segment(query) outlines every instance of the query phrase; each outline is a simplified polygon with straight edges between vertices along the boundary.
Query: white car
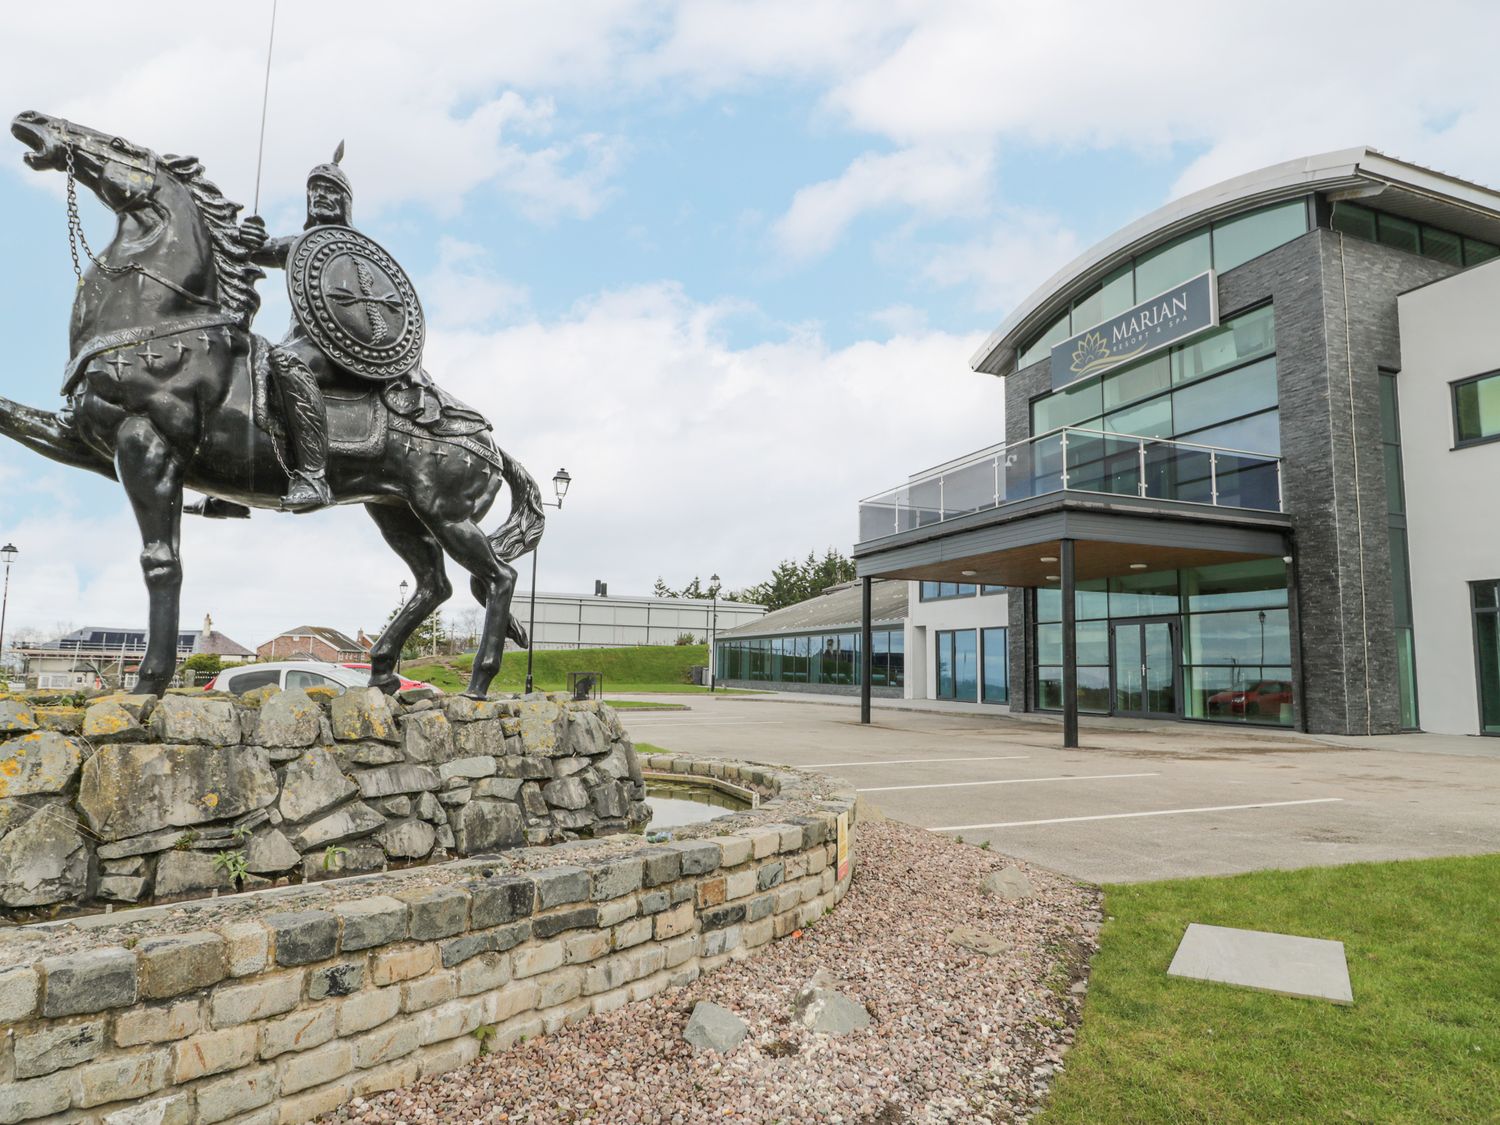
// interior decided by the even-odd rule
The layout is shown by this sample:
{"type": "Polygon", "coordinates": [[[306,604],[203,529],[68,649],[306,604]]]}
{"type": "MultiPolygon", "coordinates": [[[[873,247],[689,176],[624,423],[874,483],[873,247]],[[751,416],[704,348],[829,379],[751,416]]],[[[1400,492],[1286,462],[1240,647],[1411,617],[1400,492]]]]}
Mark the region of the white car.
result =
{"type": "Polygon", "coordinates": [[[324,687],[332,689],[341,694],[350,688],[360,688],[369,686],[369,672],[316,661],[281,661],[225,668],[204,685],[204,690],[227,692],[239,695],[264,686],[273,685],[283,689],[324,687]]]}

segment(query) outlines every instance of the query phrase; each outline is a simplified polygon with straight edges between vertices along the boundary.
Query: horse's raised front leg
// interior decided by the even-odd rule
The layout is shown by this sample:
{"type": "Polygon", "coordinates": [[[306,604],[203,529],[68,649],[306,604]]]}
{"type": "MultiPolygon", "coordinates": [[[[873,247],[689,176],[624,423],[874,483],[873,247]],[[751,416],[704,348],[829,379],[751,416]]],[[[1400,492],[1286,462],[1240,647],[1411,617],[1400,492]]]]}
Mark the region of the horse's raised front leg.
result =
{"type": "Polygon", "coordinates": [[[162,695],[176,669],[181,581],[180,542],[183,465],[173,449],[147,419],[137,417],[128,420],[121,426],[116,442],[115,469],[134,510],[142,538],[141,564],[150,602],[147,649],[139,670],[137,692],[162,695]]]}
{"type": "Polygon", "coordinates": [[[412,595],[383,632],[371,651],[371,685],[391,694],[398,690],[400,683],[396,670],[402,648],[411,634],[434,610],[451,596],[452,588],[446,575],[442,548],[433,535],[407,506],[368,504],[366,508],[389,546],[408,564],[416,581],[412,595]]]}

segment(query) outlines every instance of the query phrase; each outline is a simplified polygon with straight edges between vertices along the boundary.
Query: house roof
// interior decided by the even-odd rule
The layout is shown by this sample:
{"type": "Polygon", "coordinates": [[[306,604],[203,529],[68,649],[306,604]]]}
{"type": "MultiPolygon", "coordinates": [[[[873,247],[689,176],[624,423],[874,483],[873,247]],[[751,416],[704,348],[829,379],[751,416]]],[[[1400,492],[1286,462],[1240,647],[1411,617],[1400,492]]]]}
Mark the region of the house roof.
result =
{"type": "MultiPolygon", "coordinates": [[[[859,627],[861,619],[861,590],[859,581],[832,587],[817,597],[769,613],[753,622],[718,634],[721,639],[809,632],[825,629],[859,627]]],[[[872,623],[886,625],[903,622],[908,610],[908,582],[902,581],[876,581],[872,586],[871,607],[872,623]]]]}
{"type": "Polygon", "coordinates": [[[304,625],[283,631],[266,643],[285,637],[295,638],[300,637],[312,637],[323,641],[339,651],[361,652],[366,651],[366,647],[353,638],[334,628],[320,626],[304,625]]]}
{"type": "MultiPolygon", "coordinates": [[[[72,653],[86,652],[113,655],[143,652],[146,644],[147,630],[140,627],[114,627],[84,626],[61,637],[32,646],[22,646],[25,651],[72,653]]],[[[180,630],[177,636],[178,655],[206,653],[224,656],[253,656],[254,652],[218,631],[180,630]]]]}

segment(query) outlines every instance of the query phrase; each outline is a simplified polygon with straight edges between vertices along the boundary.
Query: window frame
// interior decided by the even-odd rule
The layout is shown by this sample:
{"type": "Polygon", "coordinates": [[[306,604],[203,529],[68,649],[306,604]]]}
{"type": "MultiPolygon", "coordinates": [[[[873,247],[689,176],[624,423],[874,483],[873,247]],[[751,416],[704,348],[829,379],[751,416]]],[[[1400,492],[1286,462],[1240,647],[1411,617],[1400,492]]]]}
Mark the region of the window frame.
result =
{"type": "Polygon", "coordinates": [[[1476,595],[1480,587],[1500,587],[1500,579],[1468,580],[1473,658],[1476,692],[1477,731],[1481,737],[1500,737],[1500,730],[1486,730],[1484,709],[1484,684],[1480,656],[1479,618],[1482,613],[1500,619],[1500,607],[1479,607],[1476,595]]]}
{"type": "Polygon", "coordinates": [[[1461,437],[1459,414],[1459,406],[1457,398],[1460,387],[1492,378],[1500,378],[1500,368],[1475,375],[1449,381],[1453,443],[1450,452],[1500,441],[1500,430],[1494,434],[1466,439],[1461,437]]]}

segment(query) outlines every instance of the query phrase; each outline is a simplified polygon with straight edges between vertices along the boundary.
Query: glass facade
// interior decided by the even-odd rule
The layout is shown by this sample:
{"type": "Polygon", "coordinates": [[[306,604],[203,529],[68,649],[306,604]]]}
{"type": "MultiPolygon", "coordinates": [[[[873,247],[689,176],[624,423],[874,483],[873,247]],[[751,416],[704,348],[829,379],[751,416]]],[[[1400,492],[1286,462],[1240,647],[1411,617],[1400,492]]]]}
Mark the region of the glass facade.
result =
{"type": "MultiPolygon", "coordinates": [[[[1177,713],[1194,719],[1291,725],[1293,688],[1285,564],[1278,558],[1172,571],[1153,572],[1078,583],[1075,598],[1079,710],[1093,712],[1177,713]],[[1139,657],[1138,664],[1128,660],[1132,677],[1120,675],[1122,645],[1139,657]],[[1152,628],[1151,617],[1166,618],[1169,629],[1152,628]],[[1162,675],[1164,667],[1175,664],[1170,679],[1162,675]]],[[[1062,636],[1060,591],[1054,587],[1036,591],[1036,699],[1043,709],[1062,708],[1062,636]]]]}
{"type": "Polygon", "coordinates": [[[1455,435],[1455,446],[1490,441],[1500,437],[1500,371],[1475,377],[1453,384],[1455,435]]]}
{"type": "Polygon", "coordinates": [[[1456,266],[1472,266],[1500,255],[1500,247],[1446,230],[1344,201],[1334,203],[1331,224],[1332,229],[1352,237],[1389,246],[1408,253],[1417,254],[1456,266]]]}
{"type": "Polygon", "coordinates": [[[1198,229],[1131,261],[1074,301],[1069,309],[1020,350],[1017,369],[1048,358],[1053,345],[1211,268],[1222,273],[1294,239],[1309,231],[1308,199],[1297,199],[1265,208],[1198,229]]]}
{"type": "Polygon", "coordinates": [[[935,636],[934,663],[935,698],[970,702],[1007,703],[1009,699],[1007,628],[994,628],[936,631],[935,636]]]}
{"type": "Polygon", "coordinates": [[[1416,730],[1419,724],[1407,525],[1402,467],[1397,377],[1395,373],[1383,370],[1379,373],[1382,435],[1387,502],[1400,718],[1402,729],[1416,730]]]}
{"type": "Polygon", "coordinates": [[[1481,733],[1488,735],[1500,735],[1500,579],[1470,583],[1471,603],[1473,612],[1481,733]]]}
{"type": "Polygon", "coordinates": [[[929,601],[953,598],[974,596],[978,590],[975,584],[963,583],[923,581],[920,584],[920,601],[929,601]]]}
{"type": "MultiPolygon", "coordinates": [[[[720,641],[716,651],[716,675],[718,679],[773,684],[816,684],[858,686],[862,669],[861,637],[857,631],[742,638],[720,641]]],[[[879,627],[872,630],[871,682],[876,687],[904,687],[905,659],[904,630],[900,627],[879,627]]]]}
{"type": "Polygon", "coordinates": [[[1009,692],[1008,629],[1000,627],[980,629],[981,637],[982,668],[981,701],[987,703],[1009,703],[1009,692]]]}

